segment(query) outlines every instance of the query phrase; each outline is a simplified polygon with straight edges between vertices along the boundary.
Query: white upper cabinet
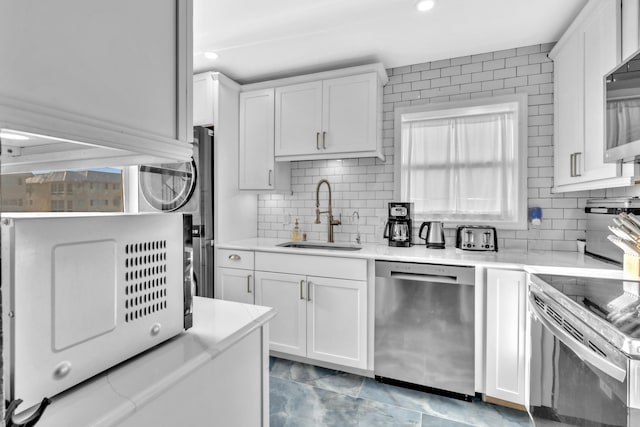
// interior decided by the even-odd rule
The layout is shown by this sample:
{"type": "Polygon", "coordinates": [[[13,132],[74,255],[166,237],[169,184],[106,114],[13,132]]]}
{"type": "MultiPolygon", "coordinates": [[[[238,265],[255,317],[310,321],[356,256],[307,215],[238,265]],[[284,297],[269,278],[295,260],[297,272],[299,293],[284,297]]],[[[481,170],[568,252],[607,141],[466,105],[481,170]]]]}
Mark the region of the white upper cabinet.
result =
{"type": "Polygon", "coordinates": [[[622,60],[629,58],[633,53],[637,51],[640,46],[640,0],[622,0],[622,60]]]}
{"type": "Polygon", "coordinates": [[[323,81],[323,124],[322,149],[329,153],[360,152],[375,151],[376,147],[377,113],[377,76],[374,72],[361,75],[332,79],[323,81]]]}
{"type": "Polygon", "coordinates": [[[239,188],[245,190],[279,190],[284,191],[290,189],[290,165],[281,163],[276,164],[274,156],[274,88],[257,90],[240,93],[239,165],[239,188]]]}
{"type": "Polygon", "coordinates": [[[244,86],[242,91],[250,91],[275,87],[275,101],[274,150],[276,162],[303,160],[372,157],[384,158],[382,143],[382,88],[388,80],[384,67],[380,63],[259,83],[244,86]]]}
{"type": "Polygon", "coordinates": [[[198,74],[193,76],[193,125],[207,127],[214,126],[215,122],[216,81],[219,77],[219,73],[209,72],[198,74]]]}
{"type": "Polygon", "coordinates": [[[276,143],[275,150],[276,156],[287,156],[304,155],[315,150],[319,152],[322,148],[321,143],[321,138],[323,123],[322,119],[323,93],[322,81],[318,81],[275,88],[275,139],[276,143]]]}
{"type": "Polygon", "coordinates": [[[3,166],[26,169],[36,168],[48,159],[42,157],[43,150],[55,152],[62,148],[70,148],[59,139],[79,142],[84,154],[67,156],[79,160],[100,156],[126,163],[127,156],[144,155],[146,160],[187,161],[192,155],[192,0],[152,0],[89,2],[81,0],[61,0],[54,2],[23,0],[3,2],[0,6],[0,55],[4,64],[0,69],[0,128],[58,138],[57,143],[47,144],[26,142],[10,156],[2,156],[3,166]]]}
{"type": "Polygon", "coordinates": [[[275,127],[276,157],[282,159],[292,156],[311,156],[326,157],[333,154],[344,156],[357,156],[357,153],[377,151],[376,123],[377,119],[377,73],[367,73],[361,75],[351,76],[280,87],[276,88],[276,123],[275,127]]]}
{"type": "Polygon", "coordinates": [[[554,60],[554,105],[555,111],[554,136],[554,192],[561,192],[625,186],[633,183],[634,169],[633,165],[604,164],[604,76],[621,61],[621,0],[592,0],[584,8],[548,56],[554,60]]]}

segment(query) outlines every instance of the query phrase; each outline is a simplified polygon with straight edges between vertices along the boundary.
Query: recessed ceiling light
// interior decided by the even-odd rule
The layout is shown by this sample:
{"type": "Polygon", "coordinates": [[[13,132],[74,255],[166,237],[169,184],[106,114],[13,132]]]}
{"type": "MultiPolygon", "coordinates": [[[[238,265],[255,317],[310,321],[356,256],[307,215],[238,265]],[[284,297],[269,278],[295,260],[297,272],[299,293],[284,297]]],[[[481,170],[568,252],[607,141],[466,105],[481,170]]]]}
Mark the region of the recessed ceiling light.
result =
{"type": "Polygon", "coordinates": [[[435,0],[421,0],[416,4],[416,8],[421,12],[425,12],[431,10],[435,5],[435,0]]]}
{"type": "Polygon", "coordinates": [[[205,52],[204,54],[205,58],[209,59],[214,60],[218,58],[218,54],[214,52],[205,52]]]}
{"type": "Polygon", "coordinates": [[[12,133],[4,132],[0,132],[0,138],[4,139],[13,140],[27,140],[30,139],[26,136],[12,133]]]}

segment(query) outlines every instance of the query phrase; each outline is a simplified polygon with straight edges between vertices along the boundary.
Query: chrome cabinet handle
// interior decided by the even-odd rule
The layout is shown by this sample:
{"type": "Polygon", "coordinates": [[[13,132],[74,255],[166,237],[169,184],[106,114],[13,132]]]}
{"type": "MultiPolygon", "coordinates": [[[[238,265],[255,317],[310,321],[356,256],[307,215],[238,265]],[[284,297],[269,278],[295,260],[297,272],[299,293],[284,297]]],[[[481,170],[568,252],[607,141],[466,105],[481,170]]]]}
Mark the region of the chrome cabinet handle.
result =
{"type": "Polygon", "coordinates": [[[574,177],[575,176],[574,167],[574,154],[571,154],[570,157],[570,177],[574,177]]]}
{"type": "Polygon", "coordinates": [[[324,131],[323,130],[322,137],[322,145],[323,149],[326,149],[326,133],[328,132],[324,131]]]}
{"type": "Polygon", "coordinates": [[[572,153],[570,156],[570,176],[573,177],[580,177],[581,175],[578,171],[578,156],[583,154],[581,153],[583,152],[575,152],[577,153],[572,153]]]}
{"type": "Polygon", "coordinates": [[[268,185],[271,186],[272,186],[272,178],[273,170],[271,169],[269,170],[268,179],[268,185]]]}
{"type": "Polygon", "coordinates": [[[307,281],[307,301],[311,302],[311,296],[310,287],[312,284],[312,282],[311,281],[307,281]]]}
{"type": "Polygon", "coordinates": [[[251,293],[251,280],[252,276],[251,274],[247,276],[247,293],[251,293]]]}
{"type": "Polygon", "coordinates": [[[232,254],[228,256],[228,259],[233,261],[237,261],[241,259],[242,258],[238,255],[236,254],[232,254]]]}
{"type": "Polygon", "coordinates": [[[320,150],[320,144],[319,140],[320,136],[320,132],[317,132],[316,135],[316,146],[317,150],[320,150]]]}
{"type": "Polygon", "coordinates": [[[303,292],[304,280],[300,280],[300,298],[301,300],[305,300],[303,292]]]}

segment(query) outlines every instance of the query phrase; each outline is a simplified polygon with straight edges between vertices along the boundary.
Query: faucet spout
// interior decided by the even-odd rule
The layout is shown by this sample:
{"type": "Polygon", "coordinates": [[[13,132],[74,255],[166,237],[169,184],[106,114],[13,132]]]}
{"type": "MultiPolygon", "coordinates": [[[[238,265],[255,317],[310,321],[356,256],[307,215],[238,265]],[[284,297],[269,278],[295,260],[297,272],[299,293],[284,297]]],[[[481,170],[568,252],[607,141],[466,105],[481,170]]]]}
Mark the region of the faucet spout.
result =
{"type": "Polygon", "coordinates": [[[327,213],[328,217],[328,223],[327,240],[330,244],[334,242],[334,237],[333,226],[342,224],[340,220],[336,220],[333,218],[332,207],[332,195],[331,188],[330,184],[328,180],[323,178],[318,183],[316,189],[316,218],[315,223],[320,225],[320,215],[323,213],[327,213]],[[328,189],[328,206],[326,211],[321,211],[320,208],[319,194],[320,188],[322,184],[326,184],[328,189]]]}

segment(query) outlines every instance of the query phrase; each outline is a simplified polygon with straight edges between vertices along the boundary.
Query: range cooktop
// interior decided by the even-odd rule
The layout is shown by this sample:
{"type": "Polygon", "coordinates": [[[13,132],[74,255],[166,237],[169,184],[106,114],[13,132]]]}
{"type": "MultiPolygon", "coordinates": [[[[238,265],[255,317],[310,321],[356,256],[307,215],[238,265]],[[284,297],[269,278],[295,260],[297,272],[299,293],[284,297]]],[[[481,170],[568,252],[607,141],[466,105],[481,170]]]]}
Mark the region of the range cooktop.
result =
{"type": "Polygon", "coordinates": [[[610,341],[614,345],[628,354],[640,354],[640,281],[633,281],[614,279],[539,274],[531,276],[531,281],[535,284],[546,294],[567,309],[577,317],[610,341]]]}

